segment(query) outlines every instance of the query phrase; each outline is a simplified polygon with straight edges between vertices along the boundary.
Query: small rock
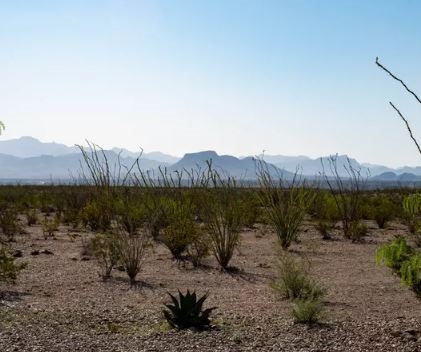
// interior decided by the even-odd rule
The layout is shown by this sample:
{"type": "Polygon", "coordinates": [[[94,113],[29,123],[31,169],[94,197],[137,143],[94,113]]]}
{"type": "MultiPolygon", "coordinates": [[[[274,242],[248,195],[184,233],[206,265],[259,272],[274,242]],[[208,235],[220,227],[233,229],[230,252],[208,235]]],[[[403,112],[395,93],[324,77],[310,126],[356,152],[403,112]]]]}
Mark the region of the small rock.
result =
{"type": "Polygon", "coordinates": [[[82,256],[81,259],[81,261],[89,261],[90,259],[90,257],[88,256],[82,256]]]}
{"type": "Polygon", "coordinates": [[[51,251],[47,249],[43,250],[39,253],[49,255],[53,255],[55,254],[51,251]]]}
{"type": "Polygon", "coordinates": [[[31,250],[31,255],[35,256],[40,254],[40,251],[38,250],[33,250],[32,252],[31,250]]]}

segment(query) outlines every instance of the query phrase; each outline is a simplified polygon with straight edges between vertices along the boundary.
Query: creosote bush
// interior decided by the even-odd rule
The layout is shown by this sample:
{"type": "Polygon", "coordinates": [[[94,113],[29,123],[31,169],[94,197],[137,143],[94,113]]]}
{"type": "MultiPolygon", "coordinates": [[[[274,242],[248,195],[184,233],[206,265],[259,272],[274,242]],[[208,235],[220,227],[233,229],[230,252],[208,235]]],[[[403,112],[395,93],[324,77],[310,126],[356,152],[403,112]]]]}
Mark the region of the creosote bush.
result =
{"type": "Polygon", "coordinates": [[[12,207],[7,207],[0,210],[0,228],[2,231],[3,235],[5,235],[9,241],[13,241],[16,235],[22,231],[22,226],[19,220],[18,216],[18,212],[16,208],[12,207]]]}
{"type": "Polygon", "coordinates": [[[15,258],[11,255],[8,249],[5,245],[0,244],[0,282],[7,282],[14,283],[16,280],[20,271],[26,267],[26,263],[22,263],[18,264],[15,262],[15,258]]]}
{"type": "Polygon", "coordinates": [[[163,242],[173,255],[174,259],[179,260],[183,259],[182,255],[187,249],[199,236],[199,230],[198,225],[196,225],[193,219],[192,209],[187,200],[178,200],[176,201],[169,202],[168,213],[169,224],[164,231],[164,238],[163,242]]]}
{"type": "Polygon", "coordinates": [[[119,263],[120,255],[118,235],[114,233],[110,232],[109,233],[101,234],[97,233],[92,239],[89,244],[89,248],[91,252],[96,259],[98,263],[101,270],[100,274],[103,280],[107,280],[111,276],[111,272],[114,267],[119,263]]]}

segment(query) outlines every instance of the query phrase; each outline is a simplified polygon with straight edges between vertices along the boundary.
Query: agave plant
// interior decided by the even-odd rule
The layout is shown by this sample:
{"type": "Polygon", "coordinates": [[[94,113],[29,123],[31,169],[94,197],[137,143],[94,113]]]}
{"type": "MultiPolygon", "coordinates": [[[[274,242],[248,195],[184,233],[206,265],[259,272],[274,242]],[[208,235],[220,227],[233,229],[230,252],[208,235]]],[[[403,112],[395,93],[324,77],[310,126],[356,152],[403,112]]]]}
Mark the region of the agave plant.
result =
{"type": "Polygon", "coordinates": [[[178,300],[173,294],[168,293],[173,303],[174,304],[166,304],[167,310],[163,310],[163,313],[166,319],[171,326],[180,329],[184,329],[192,327],[199,329],[203,329],[209,327],[210,323],[209,314],[217,307],[214,307],[202,310],[202,306],[208,295],[206,294],[198,299],[195,290],[191,294],[188,289],[185,295],[178,291],[179,296],[178,300]]]}

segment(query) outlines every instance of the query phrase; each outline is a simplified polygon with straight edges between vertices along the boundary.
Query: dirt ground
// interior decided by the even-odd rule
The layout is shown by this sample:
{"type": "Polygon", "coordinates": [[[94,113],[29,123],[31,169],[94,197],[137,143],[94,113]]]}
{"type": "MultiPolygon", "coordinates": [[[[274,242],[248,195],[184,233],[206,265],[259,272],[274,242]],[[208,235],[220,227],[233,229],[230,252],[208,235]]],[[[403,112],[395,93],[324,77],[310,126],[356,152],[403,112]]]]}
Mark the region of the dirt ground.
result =
{"type": "Polygon", "coordinates": [[[17,260],[27,262],[28,266],[21,274],[16,285],[1,286],[2,298],[0,306],[0,351],[257,351],[421,351],[421,302],[388,268],[374,264],[376,248],[396,235],[408,233],[404,226],[394,222],[387,230],[378,230],[374,223],[369,223],[369,234],[364,243],[352,243],[342,238],[340,231],[336,232],[332,241],[323,241],[310,224],[305,225],[300,235],[301,242],[291,247],[292,254],[310,259],[312,275],[328,289],[326,300],[327,313],[320,325],[308,326],[294,323],[291,314],[291,303],[276,296],[269,285],[276,273],[276,235],[270,232],[263,234],[261,228],[244,231],[241,237],[241,245],[231,264],[240,269],[237,273],[221,273],[213,258],[206,259],[204,268],[182,267],[173,262],[169,251],[160,244],[147,252],[137,287],[130,288],[125,273],[114,270],[112,280],[104,283],[98,275],[98,267],[94,260],[82,256],[82,239],[92,234],[80,231],[74,239],[69,234],[75,233],[62,226],[55,239],[44,239],[40,226],[27,227],[27,234],[19,236],[13,248],[23,250],[23,257],[17,260]],[[162,313],[163,303],[168,302],[168,293],[189,288],[201,293],[210,292],[205,307],[218,306],[212,317],[213,329],[204,332],[178,331],[168,327],[162,313]],[[41,250],[40,255],[30,255],[33,250],[41,250]],[[54,254],[46,254],[41,251],[48,250],[54,254]]]}

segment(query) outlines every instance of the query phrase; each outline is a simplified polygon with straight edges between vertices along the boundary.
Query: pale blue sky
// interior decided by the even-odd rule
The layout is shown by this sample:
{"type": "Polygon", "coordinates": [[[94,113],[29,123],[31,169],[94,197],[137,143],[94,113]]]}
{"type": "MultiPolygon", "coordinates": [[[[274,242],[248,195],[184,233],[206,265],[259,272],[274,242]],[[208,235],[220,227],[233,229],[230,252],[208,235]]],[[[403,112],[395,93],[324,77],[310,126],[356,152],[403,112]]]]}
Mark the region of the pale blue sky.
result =
{"type": "Polygon", "coordinates": [[[2,139],[31,135],[44,141],[56,141],[71,145],[89,139],[105,147],[118,146],[136,150],[139,145],[147,151],[158,150],[180,156],[187,152],[209,149],[238,156],[259,154],[264,148],[270,154],[321,156],[334,153],[348,154],[358,160],[392,166],[421,165],[421,157],[411,142],[403,125],[388,104],[389,99],[395,102],[408,117],[417,136],[421,139],[421,107],[373,64],[376,56],[421,94],[421,1],[401,0],[392,1],[254,0],[173,0],[127,1],[123,0],[21,1],[0,1],[0,116],[7,128],[2,139]]]}

